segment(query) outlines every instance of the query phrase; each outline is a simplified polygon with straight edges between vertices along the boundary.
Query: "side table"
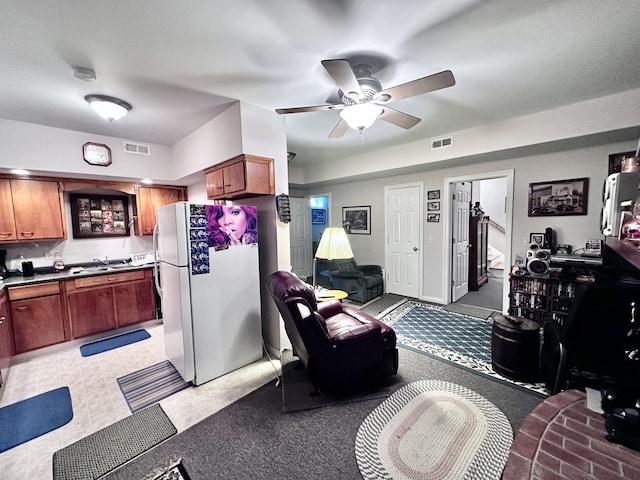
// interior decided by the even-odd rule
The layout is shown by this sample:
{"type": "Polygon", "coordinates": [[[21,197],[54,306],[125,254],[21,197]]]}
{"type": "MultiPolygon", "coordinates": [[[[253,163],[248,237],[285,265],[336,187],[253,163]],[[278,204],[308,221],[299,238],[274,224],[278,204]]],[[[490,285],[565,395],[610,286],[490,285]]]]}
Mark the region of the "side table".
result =
{"type": "Polygon", "coordinates": [[[316,300],[319,302],[330,300],[340,300],[344,299],[348,297],[348,293],[344,291],[340,290],[325,290],[320,293],[316,292],[316,300]]]}

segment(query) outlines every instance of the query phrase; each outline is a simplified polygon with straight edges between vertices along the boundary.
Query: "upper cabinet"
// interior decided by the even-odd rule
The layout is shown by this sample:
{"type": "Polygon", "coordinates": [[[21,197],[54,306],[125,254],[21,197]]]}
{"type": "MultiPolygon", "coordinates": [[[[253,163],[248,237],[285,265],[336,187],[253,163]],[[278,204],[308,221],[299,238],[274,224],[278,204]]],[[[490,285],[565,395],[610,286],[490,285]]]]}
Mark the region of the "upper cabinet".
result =
{"type": "Polygon", "coordinates": [[[156,222],[156,208],[180,201],[187,201],[187,195],[186,188],[182,187],[146,187],[140,186],[136,188],[136,212],[134,213],[137,217],[136,228],[136,235],[152,235],[156,222]]]}
{"type": "Polygon", "coordinates": [[[243,154],[205,170],[207,194],[209,199],[229,199],[244,198],[256,195],[275,195],[275,183],[273,159],[243,154]]]}
{"type": "Polygon", "coordinates": [[[15,179],[0,179],[0,241],[29,241],[51,239],[66,239],[65,231],[63,201],[58,181],[50,181],[15,179]]]}

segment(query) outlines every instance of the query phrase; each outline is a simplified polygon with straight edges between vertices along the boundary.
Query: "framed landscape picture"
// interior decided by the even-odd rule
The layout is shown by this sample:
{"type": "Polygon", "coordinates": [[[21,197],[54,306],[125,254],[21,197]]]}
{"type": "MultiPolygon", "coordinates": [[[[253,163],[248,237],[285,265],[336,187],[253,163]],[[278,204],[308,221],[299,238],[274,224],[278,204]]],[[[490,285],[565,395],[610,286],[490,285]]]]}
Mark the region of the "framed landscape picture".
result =
{"type": "Polygon", "coordinates": [[[314,224],[326,224],[326,210],[322,209],[311,209],[311,223],[314,224]]]}
{"type": "Polygon", "coordinates": [[[352,207],[342,207],[343,219],[343,226],[347,232],[351,234],[371,234],[370,218],[371,214],[371,206],[356,206],[352,207]]]}

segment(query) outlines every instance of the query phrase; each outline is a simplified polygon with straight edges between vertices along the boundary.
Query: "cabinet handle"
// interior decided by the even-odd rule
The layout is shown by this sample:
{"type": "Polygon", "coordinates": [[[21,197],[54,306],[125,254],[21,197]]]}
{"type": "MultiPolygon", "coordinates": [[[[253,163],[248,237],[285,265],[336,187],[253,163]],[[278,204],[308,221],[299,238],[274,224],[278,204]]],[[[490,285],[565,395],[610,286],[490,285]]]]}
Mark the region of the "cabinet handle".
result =
{"type": "Polygon", "coordinates": [[[232,186],[230,185],[232,184],[226,184],[223,186],[228,187],[232,186]]]}
{"type": "Polygon", "coordinates": [[[25,232],[20,232],[21,235],[25,237],[30,237],[34,235],[34,232],[32,231],[29,231],[25,232]]]}
{"type": "Polygon", "coordinates": [[[0,236],[11,236],[12,234],[12,232],[0,232],[0,236]]]}
{"type": "Polygon", "coordinates": [[[23,305],[25,306],[20,306],[16,308],[16,312],[17,311],[21,312],[29,310],[31,308],[27,305],[23,305]]]}

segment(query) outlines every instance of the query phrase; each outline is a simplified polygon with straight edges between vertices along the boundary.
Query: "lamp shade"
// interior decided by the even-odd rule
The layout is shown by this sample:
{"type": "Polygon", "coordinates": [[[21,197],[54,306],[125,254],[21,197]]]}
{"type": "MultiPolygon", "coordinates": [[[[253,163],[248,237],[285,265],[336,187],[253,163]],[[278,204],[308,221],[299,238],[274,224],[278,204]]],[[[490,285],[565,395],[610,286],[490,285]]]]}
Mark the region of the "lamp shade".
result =
{"type": "Polygon", "coordinates": [[[357,104],[349,106],[340,111],[340,116],[346,121],[350,128],[358,130],[362,130],[371,126],[375,120],[382,112],[382,108],[378,105],[370,103],[366,103],[364,104],[357,104]]]}
{"type": "Polygon", "coordinates": [[[326,227],[323,233],[315,255],[316,258],[329,259],[344,259],[353,258],[354,256],[350,246],[346,232],[343,227],[326,227]]]}

